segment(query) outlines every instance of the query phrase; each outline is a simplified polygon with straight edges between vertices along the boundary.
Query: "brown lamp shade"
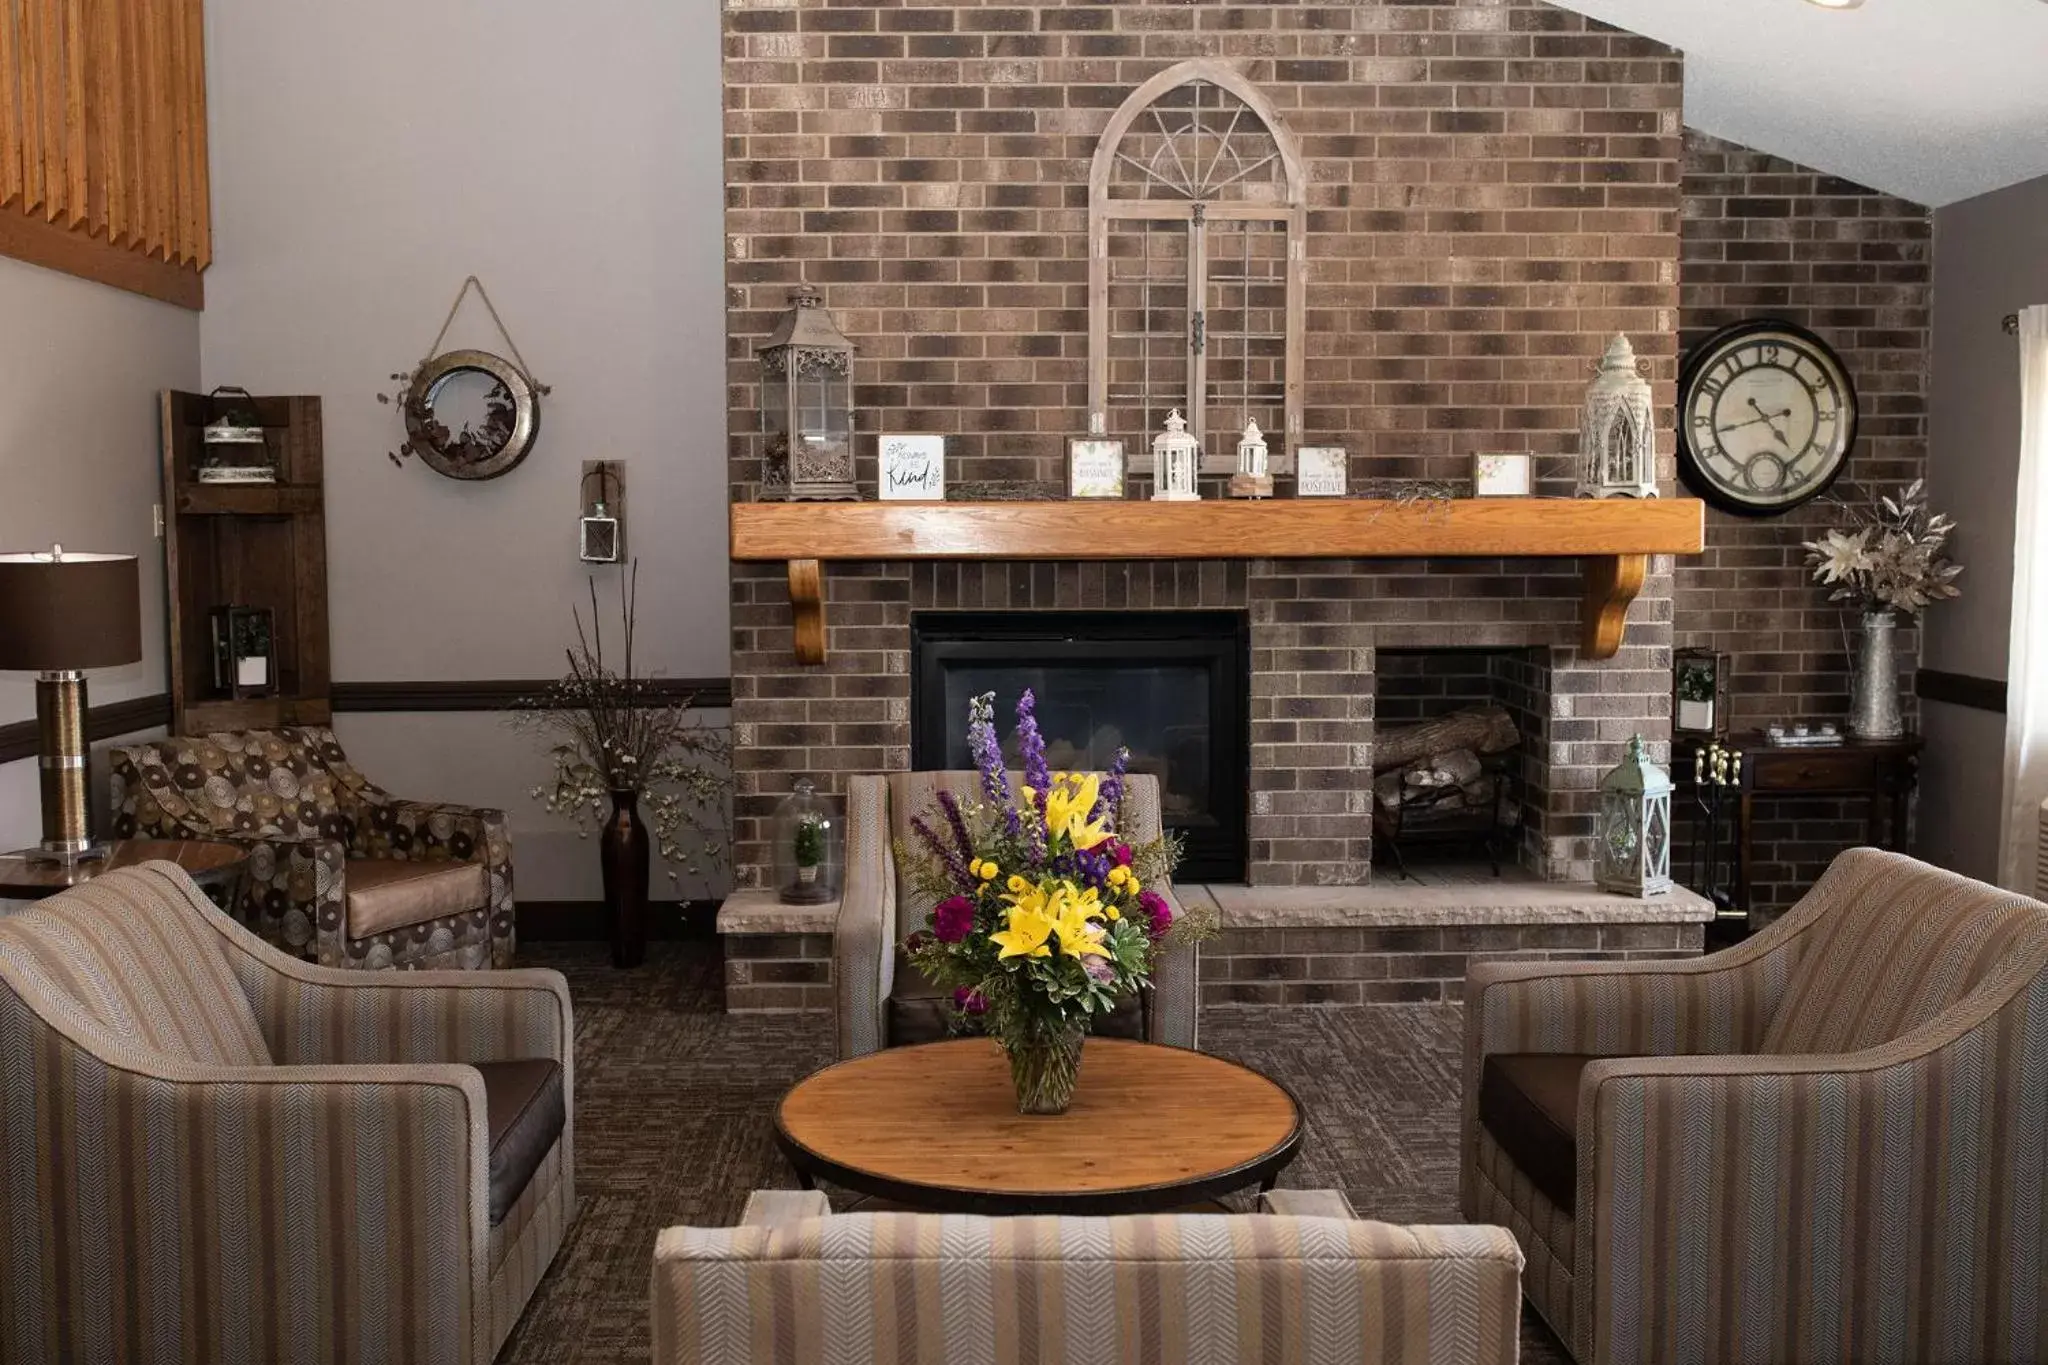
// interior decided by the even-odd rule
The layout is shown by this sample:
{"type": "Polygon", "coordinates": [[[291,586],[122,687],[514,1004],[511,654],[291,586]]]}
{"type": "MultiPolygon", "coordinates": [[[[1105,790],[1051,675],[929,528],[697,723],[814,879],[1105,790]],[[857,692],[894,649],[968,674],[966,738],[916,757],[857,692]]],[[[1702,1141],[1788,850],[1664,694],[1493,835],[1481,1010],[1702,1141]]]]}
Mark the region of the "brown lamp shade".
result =
{"type": "Polygon", "coordinates": [[[142,658],[138,560],[133,556],[63,553],[59,556],[47,554],[0,554],[0,670],[60,671],[104,668],[136,662],[142,658]]]}

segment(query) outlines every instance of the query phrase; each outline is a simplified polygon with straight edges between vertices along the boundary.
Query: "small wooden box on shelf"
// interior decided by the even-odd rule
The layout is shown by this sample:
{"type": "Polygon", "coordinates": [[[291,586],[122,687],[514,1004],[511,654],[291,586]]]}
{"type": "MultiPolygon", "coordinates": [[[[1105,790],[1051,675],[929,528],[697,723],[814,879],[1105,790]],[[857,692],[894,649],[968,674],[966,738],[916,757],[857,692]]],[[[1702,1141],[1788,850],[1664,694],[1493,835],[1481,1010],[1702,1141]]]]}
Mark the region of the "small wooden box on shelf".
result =
{"type": "Polygon", "coordinates": [[[275,483],[207,483],[198,476],[206,460],[205,429],[218,402],[200,394],[165,390],[161,395],[161,446],[173,734],[326,722],[331,716],[324,521],[322,408],[318,396],[254,397],[250,402],[263,432],[265,458],[277,469],[275,483]],[[215,685],[211,613],[226,606],[264,608],[271,611],[274,695],[236,699],[215,685]]]}

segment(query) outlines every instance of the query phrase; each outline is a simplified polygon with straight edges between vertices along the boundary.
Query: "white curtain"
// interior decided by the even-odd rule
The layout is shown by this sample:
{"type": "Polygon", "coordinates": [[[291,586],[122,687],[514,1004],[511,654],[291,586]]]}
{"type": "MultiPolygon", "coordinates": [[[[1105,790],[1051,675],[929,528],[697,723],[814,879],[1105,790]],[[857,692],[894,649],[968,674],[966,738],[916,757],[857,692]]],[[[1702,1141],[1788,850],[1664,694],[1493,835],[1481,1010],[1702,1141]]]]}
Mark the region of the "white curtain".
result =
{"type": "Polygon", "coordinates": [[[2008,690],[2007,733],[2003,788],[2005,823],[2001,847],[2002,884],[2012,890],[2036,893],[2039,875],[2048,875],[2048,853],[2039,848],[2044,832],[2041,805],[2048,796],[2048,547],[2042,543],[2048,538],[2048,306],[2036,306],[2021,314],[2023,418],[2017,494],[2008,690]]]}

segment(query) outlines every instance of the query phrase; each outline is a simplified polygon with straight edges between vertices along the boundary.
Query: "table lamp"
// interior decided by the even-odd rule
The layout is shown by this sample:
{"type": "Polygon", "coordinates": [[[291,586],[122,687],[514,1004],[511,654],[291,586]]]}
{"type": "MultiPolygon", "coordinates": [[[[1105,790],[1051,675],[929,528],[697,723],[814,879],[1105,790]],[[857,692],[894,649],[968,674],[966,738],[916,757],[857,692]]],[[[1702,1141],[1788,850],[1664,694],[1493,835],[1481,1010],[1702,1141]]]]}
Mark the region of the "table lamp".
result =
{"type": "Polygon", "coordinates": [[[142,658],[138,562],[135,556],[67,553],[58,545],[51,553],[0,554],[0,670],[35,670],[43,842],[23,854],[31,860],[72,863],[104,856],[105,849],[92,841],[88,803],[89,761],[84,670],[130,664],[142,658]]]}

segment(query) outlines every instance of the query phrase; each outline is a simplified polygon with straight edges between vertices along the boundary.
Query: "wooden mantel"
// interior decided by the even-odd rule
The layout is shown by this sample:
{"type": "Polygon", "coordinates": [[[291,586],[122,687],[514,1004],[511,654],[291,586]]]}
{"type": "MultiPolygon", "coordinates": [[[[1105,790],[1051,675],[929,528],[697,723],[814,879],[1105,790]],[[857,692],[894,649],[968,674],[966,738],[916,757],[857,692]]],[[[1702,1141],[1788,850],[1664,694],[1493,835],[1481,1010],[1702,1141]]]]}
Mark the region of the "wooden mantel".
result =
{"type": "Polygon", "coordinates": [[[1622,644],[1627,608],[1642,589],[1651,555],[1695,555],[1704,549],[1704,504],[1687,498],[1647,501],[1508,498],[1409,503],[1353,499],[1210,500],[1198,502],[1078,501],[971,503],[737,503],[731,507],[731,556],[737,562],[787,562],[799,662],[825,662],[822,563],[836,561],[951,560],[1047,561],[1100,560],[1452,558],[1577,558],[1584,564],[1583,652],[1593,659],[1612,658],[1622,644]]]}

